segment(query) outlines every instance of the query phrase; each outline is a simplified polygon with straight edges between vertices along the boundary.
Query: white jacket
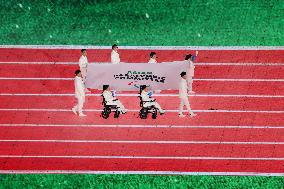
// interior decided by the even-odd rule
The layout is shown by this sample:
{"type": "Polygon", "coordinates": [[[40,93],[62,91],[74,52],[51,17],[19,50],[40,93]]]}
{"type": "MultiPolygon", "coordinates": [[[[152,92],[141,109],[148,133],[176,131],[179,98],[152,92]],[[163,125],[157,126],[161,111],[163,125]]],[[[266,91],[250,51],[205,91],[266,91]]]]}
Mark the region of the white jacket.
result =
{"type": "Polygon", "coordinates": [[[75,97],[78,98],[85,98],[85,87],[83,81],[81,77],[76,76],[74,80],[75,88],[75,97]]]}
{"type": "Polygon", "coordinates": [[[119,64],[120,62],[120,60],[119,53],[113,50],[112,49],[111,56],[111,63],[114,64],[119,64]]]}
{"type": "Polygon", "coordinates": [[[187,98],[188,96],[187,91],[188,93],[188,87],[186,79],[181,78],[180,82],[179,83],[179,98],[187,98]]]}
{"type": "Polygon", "coordinates": [[[148,63],[157,63],[157,60],[152,58],[150,58],[148,63]]]}
{"type": "Polygon", "coordinates": [[[154,101],[155,99],[154,98],[150,98],[147,92],[143,91],[142,90],[141,95],[142,101],[146,102],[147,101],[154,101]]]}
{"type": "Polygon", "coordinates": [[[190,63],[189,64],[189,66],[186,72],[187,74],[186,73],[187,77],[187,78],[194,77],[194,71],[195,67],[193,62],[190,60],[186,62],[190,63]]]}
{"type": "Polygon", "coordinates": [[[116,99],[111,95],[113,94],[109,91],[106,90],[103,92],[103,96],[107,104],[113,104],[113,101],[116,99]]]}
{"type": "Polygon", "coordinates": [[[87,68],[88,64],[88,60],[86,56],[82,55],[79,60],[79,67],[82,68],[87,68]]]}

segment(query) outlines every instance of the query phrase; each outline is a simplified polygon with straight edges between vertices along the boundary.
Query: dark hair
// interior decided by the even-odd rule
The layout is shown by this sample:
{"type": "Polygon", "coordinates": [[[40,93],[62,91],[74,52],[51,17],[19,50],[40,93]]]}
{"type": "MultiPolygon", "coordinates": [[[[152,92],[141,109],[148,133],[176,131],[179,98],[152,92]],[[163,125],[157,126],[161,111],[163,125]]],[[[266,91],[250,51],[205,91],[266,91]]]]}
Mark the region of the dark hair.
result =
{"type": "Polygon", "coordinates": [[[117,47],[118,47],[115,43],[113,46],[112,44],[112,49],[116,48],[117,47]]]}
{"type": "Polygon", "coordinates": [[[87,50],[85,49],[81,49],[81,53],[82,53],[87,50]]]}
{"type": "Polygon", "coordinates": [[[103,91],[107,90],[109,87],[109,85],[103,85],[103,91]]]}
{"type": "Polygon", "coordinates": [[[151,52],[150,55],[151,58],[155,55],[157,54],[155,52],[151,52]]]}
{"type": "Polygon", "coordinates": [[[181,72],[180,76],[182,77],[186,75],[186,72],[181,72]]]}
{"type": "Polygon", "coordinates": [[[189,54],[185,56],[185,60],[188,60],[192,58],[192,54],[189,54]]]}
{"type": "Polygon", "coordinates": [[[75,73],[76,76],[80,73],[82,72],[80,70],[76,70],[75,73]]]}

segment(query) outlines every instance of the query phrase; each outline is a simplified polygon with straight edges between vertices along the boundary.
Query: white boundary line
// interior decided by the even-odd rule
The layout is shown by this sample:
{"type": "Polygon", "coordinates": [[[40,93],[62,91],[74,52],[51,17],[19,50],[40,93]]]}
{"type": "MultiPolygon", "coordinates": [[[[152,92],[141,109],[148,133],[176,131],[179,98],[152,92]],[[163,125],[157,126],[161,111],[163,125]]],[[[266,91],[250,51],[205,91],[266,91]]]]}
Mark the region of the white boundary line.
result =
{"type": "Polygon", "coordinates": [[[184,129],[191,128],[206,129],[210,128],[215,129],[262,129],[284,129],[284,126],[250,126],[246,125],[242,126],[231,125],[227,126],[223,125],[217,126],[219,125],[203,125],[205,126],[199,125],[201,126],[195,125],[124,125],[120,124],[118,125],[98,124],[0,124],[0,127],[83,127],[104,128],[165,128],[184,129]]]}
{"type": "Polygon", "coordinates": [[[146,141],[138,140],[140,141],[134,140],[136,141],[128,140],[48,140],[50,139],[44,140],[24,140],[18,139],[20,140],[0,140],[0,144],[2,142],[29,142],[34,143],[32,142],[38,143],[36,142],[51,143],[111,143],[138,144],[210,144],[239,145],[284,145],[284,142],[258,142],[252,141],[254,142],[234,141],[158,141],[146,141]]]}
{"type": "MultiPolygon", "coordinates": [[[[203,63],[199,62],[194,64],[196,65],[194,66],[284,66],[284,63],[245,63],[247,62],[241,63],[203,63]]],[[[56,65],[78,65],[78,62],[24,62],[18,61],[16,62],[0,62],[0,64],[35,64],[39,64],[56,65]]],[[[106,62],[101,62],[104,63],[108,63],[106,62]]]]}
{"type": "MultiPolygon", "coordinates": [[[[284,114],[284,111],[275,111],[257,110],[194,110],[194,112],[209,113],[264,113],[269,114],[267,113],[278,114],[284,114]]],[[[41,108],[43,109],[29,108],[2,108],[0,111],[34,111],[55,112],[71,112],[71,109],[47,109],[41,108]]],[[[85,112],[100,112],[103,110],[101,109],[84,109],[85,112]]],[[[179,112],[179,110],[166,110],[166,113],[172,113],[179,112]]],[[[128,110],[128,112],[138,112],[141,110],[128,110]]],[[[186,110],[182,111],[185,112],[186,112],[186,110]]]]}
{"type": "Polygon", "coordinates": [[[189,172],[169,171],[100,171],[80,170],[0,170],[0,174],[118,174],[131,175],[135,174],[152,175],[194,175],[199,176],[203,175],[214,176],[266,176],[284,176],[284,173],[271,173],[251,172],[189,172]]]}
{"type": "MultiPolygon", "coordinates": [[[[192,94],[187,96],[194,97],[221,97],[219,98],[227,97],[252,98],[284,98],[284,95],[246,95],[226,94],[192,94]]],[[[40,94],[22,93],[14,93],[16,94],[10,93],[0,93],[0,96],[70,96],[74,97],[74,94],[40,94]]],[[[176,97],[179,95],[177,94],[153,94],[153,96],[158,97],[176,97]]],[[[138,94],[119,94],[118,92],[117,96],[132,97],[138,97],[138,94]]],[[[86,94],[86,96],[93,97],[101,97],[101,94],[86,94]]]]}
{"type": "MultiPolygon", "coordinates": [[[[120,49],[129,49],[160,50],[284,50],[284,46],[119,46],[120,49]]],[[[104,46],[84,45],[0,45],[0,48],[18,48],[39,49],[107,49],[111,50],[111,46],[104,46]]]]}
{"type": "MultiPolygon", "coordinates": [[[[284,79],[237,79],[239,78],[233,79],[222,78],[212,79],[207,78],[205,79],[192,79],[195,81],[204,81],[225,82],[284,82],[284,79]]],[[[72,81],[75,79],[73,78],[18,78],[4,77],[0,77],[0,80],[68,80],[72,81]]]]}
{"type": "Polygon", "coordinates": [[[181,157],[175,156],[73,156],[47,156],[43,156],[23,155],[0,155],[0,158],[59,158],[78,159],[161,159],[183,160],[248,160],[267,161],[284,161],[284,158],[277,158],[259,157],[260,158],[253,157],[255,158],[249,157],[215,157],[195,156],[191,156],[187,157],[185,156],[181,157]]]}

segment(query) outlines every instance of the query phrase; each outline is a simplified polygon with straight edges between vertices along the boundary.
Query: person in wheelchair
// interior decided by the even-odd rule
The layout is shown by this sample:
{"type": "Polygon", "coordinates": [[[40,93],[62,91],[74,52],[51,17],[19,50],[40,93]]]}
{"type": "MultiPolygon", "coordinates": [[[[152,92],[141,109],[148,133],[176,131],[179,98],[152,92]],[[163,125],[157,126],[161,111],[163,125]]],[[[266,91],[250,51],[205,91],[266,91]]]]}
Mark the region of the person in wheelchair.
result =
{"type": "Polygon", "coordinates": [[[140,95],[142,102],[144,108],[149,108],[149,110],[152,106],[156,108],[157,108],[161,115],[165,113],[165,110],[162,109],[160,105],[155,101],[157,100],[149,96],[148,91],[148,87],[146,85],[142,85],[140,89],[141,90],[140,95]]]}
{"type": "Polygon", "coordinates": [[[110,90],[110,89],[109,85],[103,85],[103,91],[102,95],[104,99],[106,105],[109,106],[114,106],[123,114],[125,114],[127,111],[121,102],[116,98],[115,98],[110,90]]]}

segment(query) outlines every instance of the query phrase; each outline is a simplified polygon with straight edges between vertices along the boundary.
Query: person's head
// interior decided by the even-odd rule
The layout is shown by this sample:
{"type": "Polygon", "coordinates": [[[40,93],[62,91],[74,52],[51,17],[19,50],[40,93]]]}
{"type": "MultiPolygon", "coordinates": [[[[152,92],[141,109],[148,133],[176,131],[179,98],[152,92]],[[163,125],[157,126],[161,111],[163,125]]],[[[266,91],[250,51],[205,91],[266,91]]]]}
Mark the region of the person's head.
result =
{"type": "Polygon", "coordinates": [[[110,90],[110,89],[109,85],[103,85],[103,91],[110,90]]]}
{"type": "Polygon", "coordinates": [[[87,52],[86,49],[81,49],[81,51],[82,55],[87,56],[87,52]]]}
{"type": "Polygon", "coordinates": [[[180,76],[184,79],[186,79],[186,72],[181,72],[180,76]]]}
{"type": "Polygon", "coordinates": [[[151,52],[150,54],[150,58],[154,59],[158,58],[157,57],[155,52],[151,52]]]}
{"type": "Polygon", "coordinates": [[[185,60],[191,60],[192,58],[192,54],[188,54],[185,56],[185,60]]]}
{"type": "Polygon", "coordinates": [[[118,50],[118,46],[115,44],[113,45],[112,46],[112,50],[117,51],[118,50]]]}
{"type": "Polygon", "coordinates": [[[75,76],[81,77],[82,75],[81,76],[81,71],[80,70],[76,70],[75,72],[75,76]]]}
{"type": "Polygon", "coordinates": [[[145,85],[141,85],[140,89],[142,93],[142,91],[148,92],[146,91],[148,91],[148,87],[145,85]]]}

